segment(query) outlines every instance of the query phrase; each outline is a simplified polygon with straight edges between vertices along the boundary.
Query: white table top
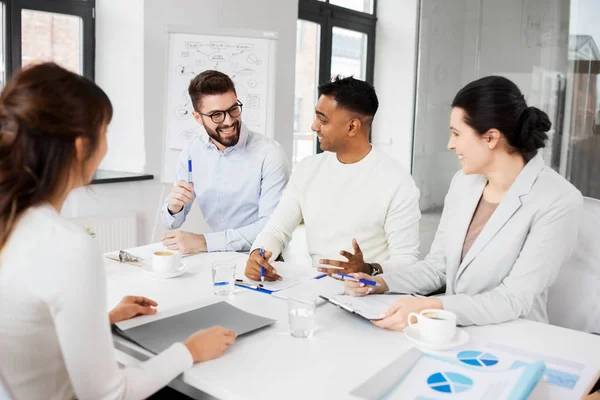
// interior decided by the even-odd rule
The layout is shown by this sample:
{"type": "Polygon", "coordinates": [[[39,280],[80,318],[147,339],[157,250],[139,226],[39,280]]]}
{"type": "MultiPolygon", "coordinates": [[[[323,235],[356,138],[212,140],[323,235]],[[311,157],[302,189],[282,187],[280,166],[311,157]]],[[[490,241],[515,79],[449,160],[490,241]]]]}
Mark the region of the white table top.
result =
{"type": "MultiPolygon", "coordinates": [[[[149,278],[142,268],[105,260],[108,282],[108,305],[110,310],[124,295],[142,295],[158,301],[159,311],[156,315],[140,317],[119,325],[126,328],[224,300],[246,311],[276,319],[277,323],[271,327],[240,337],[224,356],[218,359],[196,365],[182,375],[183,382],[203,392],[222,399],[282,399],[331,398],[340,399],[353,398],[348,393],[413,346],[402,333],[383,330],[330,304],[319,305],[316,314],[317,331],[311,339],[299,339],[289,336],[286,301],[242,288],[229,296],[216,296],[212,294],[211,263],[231,259],[231,253],[213,253],[184,258],[190,267],[186,274],[173,279],[157,280],[149,278]]],[[[595,375],[600,369],[600,337],[557,327],[524,320],[518,320],[498,325],[466,328],[472,340],[497,342],[544,354],[580,362],[589,365],[595,375]]],[[[537,386],[531,398],[547,399],[558,396],[548,392],[548,386],[537,386]]],[[[127,365],[137,361],[118,350],[118,361],[127,365]]],[[[114,339],[141,354],[149,354],[138,347],[120,339],[114,339]]]]}

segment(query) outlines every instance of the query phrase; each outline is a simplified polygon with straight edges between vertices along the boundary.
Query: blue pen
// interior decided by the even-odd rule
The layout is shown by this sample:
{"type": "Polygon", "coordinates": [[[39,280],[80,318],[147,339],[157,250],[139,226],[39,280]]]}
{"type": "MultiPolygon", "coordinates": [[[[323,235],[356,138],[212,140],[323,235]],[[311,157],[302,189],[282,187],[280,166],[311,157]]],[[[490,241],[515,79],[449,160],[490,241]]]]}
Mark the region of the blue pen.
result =
{"type": "MultiPolygon", "coordinates": [[[[260,276],[261,282],[264,282],[264,274],[265,270],[263,265],[261,265],[260,268],[260,276]]],[[[262,259],[264,256],[264,249],[261,247],[259,251],[259,254],[262,259]]]]}
{"type": "Polygon", "coordinates": [[[362,283],[366,285],[373,286],[377,286],[381,285],[372,280],[362,279],[358,279],[350,275],[346,274],[340,274],[334,273],[330,276],[336,279],[343,280],[348,280],[362,283]]]}
{"type": "Polygon", "coordinates": [[[192,184],[193,183],[192,170],[192,162],[191,155],[189,155],[188,158],[188,183],[192,184]]]}

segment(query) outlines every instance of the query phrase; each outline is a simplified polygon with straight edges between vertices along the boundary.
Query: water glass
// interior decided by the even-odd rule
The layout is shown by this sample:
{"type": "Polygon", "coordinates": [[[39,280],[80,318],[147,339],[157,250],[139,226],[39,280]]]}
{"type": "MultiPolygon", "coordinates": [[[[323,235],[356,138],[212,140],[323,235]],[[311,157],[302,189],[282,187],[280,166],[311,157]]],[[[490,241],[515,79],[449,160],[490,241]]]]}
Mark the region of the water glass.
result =
{"type": "Polygon", "coordinates": [[[293,337],[300,338],[308,338],[312,336],[315,330],[314,323],[314,318],[316,307],[316,303],[313,301],[307,301],[294,298],[289,298],[288,303],[289,325],[290,333],[293,337]]]}
{"type": "Polygon", "coordinates": [[[231,294],[234,290],[235,286],[235,271],[236,265],[232,262],[217,262],[212,264],[212,268],[213,288],[214,294],[219,295],[227,295],[231,294]]]}

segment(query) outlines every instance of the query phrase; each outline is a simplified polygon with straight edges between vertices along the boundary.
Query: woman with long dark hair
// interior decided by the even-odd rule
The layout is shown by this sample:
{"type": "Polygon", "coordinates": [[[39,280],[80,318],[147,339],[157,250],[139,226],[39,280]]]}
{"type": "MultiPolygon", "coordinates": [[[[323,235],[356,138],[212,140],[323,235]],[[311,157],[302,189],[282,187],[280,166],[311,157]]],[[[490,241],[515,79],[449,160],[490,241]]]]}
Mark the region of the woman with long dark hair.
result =
{"type": "Polygon", "coordinates": [[[544,147],[551,124],[544,111],[527,105],[523,95],[514,83],[503,77],[489,76],[470,83],[458,92],[452,103],[448,149],[456,153],[463,169],[454,176],[446,197],[441,219],[430,253],[425,259],[398,273],[384,274],[373,278],[382,284],[372,289],[350,282],[345,283],[347,290],[354,295],[392,291],[401,293],[430,294],[445,287],[445,295],[431,298],[408,297],[397,302],[382,320],[374,323],[380,327],[397,330],[405,329],[409,312],[419,312],[424,309],[444,309],[456,313],[458,325],[481,325],[504,322],[521,317],[541,322],[548,322],[546,307],[547,290],[574,249],[576,245],[578,213],[583,203],[581,193],[565,179],[545,164],[538,150],[544,147]]]}
{"type": "Polygon", "coordinates": [[[14,395],[20,399],[143,399],[154,393],[194,363],[219,357],[236,338],[233,332],[217,327],[194,334],[183,343],[176,343],[159,355],[135,367],[119,369],[115,357],[109,324],[144,314],[155,314],[156,302],[143,297],[128,296],[107,316],[106,311],[106,279],[100,255],[96,253],[92,240],[81,228],[60,216],[62,205],[71,190],[89,183],[107,149],[106,128],[112,117],[112,106],[106,94],[92,82],[53,63],[43,63],[23,69],[8,82],[0,98],[0,369],[14,395]]]}

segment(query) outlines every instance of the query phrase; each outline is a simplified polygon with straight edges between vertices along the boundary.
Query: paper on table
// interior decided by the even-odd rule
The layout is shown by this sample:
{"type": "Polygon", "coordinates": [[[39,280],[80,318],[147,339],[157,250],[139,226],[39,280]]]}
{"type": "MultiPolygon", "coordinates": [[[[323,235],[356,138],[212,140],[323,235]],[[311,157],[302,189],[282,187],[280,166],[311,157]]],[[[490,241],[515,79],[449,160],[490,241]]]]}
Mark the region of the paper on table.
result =
{"type": "Polygon", "coordinates": [[[274,292],[289,288],[291,287],[307,281],[323,274],[313,268],[304,266],[299,266],[284,262],[272,262],[271,265],[276,269],[278,274],[283,278],[281,281],[268,282],[252,281],[244,275],[245,270],[241,268],[236,268],[236,279],[240,279],[251,282],[262,283],[264,289],[274,292]]]}
{"type": "Polygon", "coordinates": [[[431,399],[436,398],[506,400],[527,398],[539,380],[544,369],[544,362],[539,362],[532,365],[511,370],[492,372],[482,370],[441,357],[426,355],[417,349],[413,348],[385,367],[368,380],[352,391],[351,394],[362,399],[373,400],[385,398],[386,400],[407,399],[431,399]]]}
{"type": "Polygon", "coordinates": [[[454,359],[458,362],[482,368],[488,371],[500,371],[513,369],[540,361],[544,361],[547,367],[543,378],[536,388],[534,393],[540,398],[551,399],[580,398],[589,393],[590,388],[598,377],[598,371],[591,367],[576,360],[569,360],[514,347],[499,343],[473,342],[456,350],[436,353],[448,358],[454,359]]]}
{"type": "Polygon", "coordinates": [[[399,295],[379,294],[360,297],[355,297],[348,295],[336,295],[328,297],[346,306],[356,313],[370,320],[376,320],[381,319],[392,305],[401,298],[410,297],[410,295],[399,295]]]}
{"type": "Polygon", "coordinates": [[[326,276],[319,279],[312,279],[295,286],[273,293],[273,297],[284,299],[293,298],[305,301],[319,301],[324,302],[324,300],[320,299],[318,295],[326,295],[331,296],[344,293],[344,286],[343,282],[326,276]]]}
{"type": "Polygon", "coordinates": [[[510,399],[513,391],[518,385],[524,373],[524,368],[491,373],[486,371],[478,371],[471,368],[467,368],[434,358],[423,356],[385,400],[391,400],[413,398],[430,398],[434,396],[443,396],[453,395],[453,398],[470,399],[487,399],[491,400],[510,399]]]}

